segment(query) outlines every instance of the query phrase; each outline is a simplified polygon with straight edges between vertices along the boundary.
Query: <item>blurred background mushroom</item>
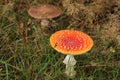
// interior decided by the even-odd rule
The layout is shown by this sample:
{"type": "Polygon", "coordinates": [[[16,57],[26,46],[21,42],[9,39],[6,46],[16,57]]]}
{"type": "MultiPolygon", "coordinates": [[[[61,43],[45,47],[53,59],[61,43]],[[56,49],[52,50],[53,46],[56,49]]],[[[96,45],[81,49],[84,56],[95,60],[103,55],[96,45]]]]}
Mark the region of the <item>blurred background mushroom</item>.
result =
{"type": "Polygon", "coordinates": [[[79,55],[85,53],[91,49],[93,45],[93,42],[92,38],[85,33],[79,31],[73,30],[60,30],[62,31],[58,31],[51,35],[50,39],[50,43],[53,48],[59,52],[60,52],[67,55],[64,60],[63,63],[67,65],[66,66],[65,74],[71,78],[75,77],[76,73],[76,71],[74,69],[74,65],[76,64],[76,60],[74,59],[74,55],[79,55]]]}
{"type": "Polygon", "coordinates": [[[36,6],[32,6],[28,11],[28,13],[31,17],[41,20],[41,24],[40,22],[41,26],[41,28],[44,30],[47,26],[48,28],[50,24],[50,20],[52,20],[52,19],[57,17],[60,16],[61,12],[62,14],[62,11],[60,7],[48,4],[40,4],[36,6]]]}

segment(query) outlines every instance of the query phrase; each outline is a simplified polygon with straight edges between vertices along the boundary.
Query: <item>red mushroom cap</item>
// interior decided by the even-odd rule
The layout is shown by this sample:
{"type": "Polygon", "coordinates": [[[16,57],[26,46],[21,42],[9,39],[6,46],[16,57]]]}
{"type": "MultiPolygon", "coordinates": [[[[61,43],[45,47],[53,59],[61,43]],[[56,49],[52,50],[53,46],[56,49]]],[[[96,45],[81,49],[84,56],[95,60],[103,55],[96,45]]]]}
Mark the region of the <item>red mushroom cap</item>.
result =
{"type": "Polygon", "coordinates": [[[93,44],[93,41],[91,37],[84,33],[79,31],[73,30],[61,30],[59,31],[58,31],[51,35],[50,39],[50,43],[53,48],[58,51],[64,54],[75,55],[83,54],[84,53],[88,51],[92,48],[93,44]]]}

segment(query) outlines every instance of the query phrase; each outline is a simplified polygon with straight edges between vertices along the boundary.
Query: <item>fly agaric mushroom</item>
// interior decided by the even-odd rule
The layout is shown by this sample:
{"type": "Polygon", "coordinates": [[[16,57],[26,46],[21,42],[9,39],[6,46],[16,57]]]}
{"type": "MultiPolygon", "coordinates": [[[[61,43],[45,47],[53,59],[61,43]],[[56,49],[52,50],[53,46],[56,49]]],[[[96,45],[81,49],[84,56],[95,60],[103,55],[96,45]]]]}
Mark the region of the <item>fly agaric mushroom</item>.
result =
{"type": "Polygon", "coordinates": [[[61,8],[58,7],[53,5],[45,4],[40,4],[36,6],[33,6],[28,10],[28,14],[34,18],[39,19],[41,19],[41,26],[44,27],[48,26],[49,24],[49,20],[53,18],[58,17],[62,12],[61,8]]]}
{"type": "Polygon", "coordinates": [[[66,72],[65,70],[66,75],[70,77],[74,77],[76,75],[76,71],[74,71],[74,65],[76,64],[76,60],[74,59],[74,55],[77,55],[85,53],[91,49],[93,45],[93,41],[91,37],[84,33],[79,31],[73,30],[61,30],[59,31],[58,31],[51,35],[50,39],[50,43],[53,48],[59,52],[60,52],[64,54],[68,54],[67,55],[64,60],[63,63],[67,64],[66,65],[66,72]]]}

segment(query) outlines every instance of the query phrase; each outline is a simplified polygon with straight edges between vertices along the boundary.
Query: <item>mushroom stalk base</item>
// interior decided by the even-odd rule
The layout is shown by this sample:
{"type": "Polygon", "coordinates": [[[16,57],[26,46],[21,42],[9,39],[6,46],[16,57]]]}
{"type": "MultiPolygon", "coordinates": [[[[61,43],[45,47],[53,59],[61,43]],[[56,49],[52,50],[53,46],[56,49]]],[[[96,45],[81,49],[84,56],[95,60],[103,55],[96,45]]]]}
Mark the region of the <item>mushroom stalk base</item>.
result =
{"type": "Polygon", "coordinates": [[[67,55],[64,60],[63,63],[67,65],[66,66],[65,74],[71,78],[75,77],[76,73],[75,69],[74,71],[74,66],[76,63],[76,61],[73,55],[67,55]]]}
{"type": "Polygon", "coordinates": [[[41,22],[41,26],[43,29],[49,26],[49,20],[47,19],[42,19],[41,22]]]}
{"type": "Polygon", "coordinates": [[[49,19],[42,19],[41,22],[41,29],[44,35],[47,35],[48,33],[49,23],[49,19]]]}

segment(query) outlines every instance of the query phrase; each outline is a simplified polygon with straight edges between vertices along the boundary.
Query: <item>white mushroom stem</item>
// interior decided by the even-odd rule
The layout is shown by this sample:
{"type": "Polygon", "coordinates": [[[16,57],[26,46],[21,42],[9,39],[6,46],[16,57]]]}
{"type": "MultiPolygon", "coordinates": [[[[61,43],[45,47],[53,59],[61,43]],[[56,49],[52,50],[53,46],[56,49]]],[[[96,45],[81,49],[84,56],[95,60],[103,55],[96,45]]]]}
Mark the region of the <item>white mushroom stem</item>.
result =
{"type": "Polygon", "coordinates": [[[43,29],[49,26],[49,20],[47,19],[42,19],[41,22],[41,28],[43,28],[43,29]]]}
{"type": "Polygon", "coordinates": [[[74,65],[75,65],[77,61],[75,59],[73,55],[67,55],[64,60],[63,63],[66,64],[66,68],[65,72],[67,76],[72,77],[74,77],[76,75],[76,71],[74,69],[74,65]]]}

